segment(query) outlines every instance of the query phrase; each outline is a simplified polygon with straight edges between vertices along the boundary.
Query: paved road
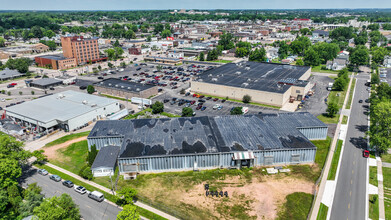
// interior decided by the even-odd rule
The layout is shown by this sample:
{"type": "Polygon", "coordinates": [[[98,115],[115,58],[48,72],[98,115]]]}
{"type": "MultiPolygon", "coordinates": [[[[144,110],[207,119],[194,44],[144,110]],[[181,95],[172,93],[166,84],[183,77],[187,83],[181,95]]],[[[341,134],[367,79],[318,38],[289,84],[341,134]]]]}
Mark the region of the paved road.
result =
{"type": "Polygon", "coordinates": [[[369,94],[367,88],[364,84],[369,79],[369,75],[361,73],[357,78],[355,94],[352,107],[348,130],[339,174],[333,203],[331,213],[331,219],[339,219],[343,220],[347,219],[356,220],[365,219],[366,202],[366,179],[367,159],[363,158],[362,153],[362,149],[367,147],[367,140],[364,138],[365,132],[368,128],[368,119],[366,113],[368,105],[364,102],[359,104],[360,99],[364,100],[369,98],[369,94]]]}
{"type": "Polygon", "coordinates": [[[63,186],[61,182],[55,182],[49,179],[49,175],[47,176],[43,176],[37,173],[37,169],[32,168],[23,172],[23,176],[21,182],[24,187],[36,181],[38,185],[42,187],[42,192],[46,197],[59,196],[64,193],[69,194],[73,199],[75,203],[79,206],[80,212],[83,218],[87,220],[116,219],[117,215],[121,210],[115,206],[105,202],[100,203],[87,197],[87,194],[82,195],[74,191],[74,189],[63,186]]]}

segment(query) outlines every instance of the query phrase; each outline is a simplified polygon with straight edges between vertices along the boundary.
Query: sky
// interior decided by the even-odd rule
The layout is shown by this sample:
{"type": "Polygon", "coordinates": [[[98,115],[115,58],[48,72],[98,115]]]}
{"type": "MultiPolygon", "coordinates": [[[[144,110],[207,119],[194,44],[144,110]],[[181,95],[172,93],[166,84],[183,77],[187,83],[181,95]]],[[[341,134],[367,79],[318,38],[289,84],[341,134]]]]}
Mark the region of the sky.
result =
{"type": "Polygon", "coordinates": [[[156,9],[160,10],[171,9],[314,9],[347,8],[391,8],[391,0],[0,0],[0,10],[143,10],[156,9]]]}

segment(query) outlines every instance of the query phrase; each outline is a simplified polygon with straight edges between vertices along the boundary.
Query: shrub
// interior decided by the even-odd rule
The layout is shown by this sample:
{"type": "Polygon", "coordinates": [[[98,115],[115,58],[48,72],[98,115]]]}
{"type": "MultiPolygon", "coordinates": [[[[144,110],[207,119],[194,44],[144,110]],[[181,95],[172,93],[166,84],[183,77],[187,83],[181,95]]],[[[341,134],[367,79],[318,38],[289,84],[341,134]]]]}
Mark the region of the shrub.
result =
{"type": "Polygon", "coordinates": [[[243,102],[246,103],[250,103],[251,101],[251,96],[249,95],[244,95],[242,99],[243,102]]]}
{"type": "Polygon", "coordinates": [[[79,176],[80,176],[85,179],[90,180],[94,179],[93,178],[93,175],[91,169],[92,168],[88,165],[84,165],[86,166],[83,166],[81,170],[79,172],[79,176]]]}
{"type": "Polygon", "coordinates": [[[31,93],[33,96],[35,93],[35,91],[32,90],[31,93]]]}

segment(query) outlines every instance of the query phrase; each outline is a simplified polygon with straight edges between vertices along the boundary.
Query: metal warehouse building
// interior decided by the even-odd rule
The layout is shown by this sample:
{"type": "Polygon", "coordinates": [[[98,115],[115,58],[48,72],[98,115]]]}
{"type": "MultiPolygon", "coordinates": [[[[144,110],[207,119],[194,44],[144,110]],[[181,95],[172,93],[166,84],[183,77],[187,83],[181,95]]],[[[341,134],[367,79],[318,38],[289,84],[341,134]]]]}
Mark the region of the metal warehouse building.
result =
{"type": "Polygon", "coordinates": [[[309,140],[327,139],[327,126],[309,113],[289,113],[237,116],[209,116],[186,118],[145,119],[112,121],[98,121],[88,136],[88,147],[94,145],[99,149],[105,146],[121,146],[118,161],[121,175],[138,172],[153,172],[176,171],[199,169],[263,166],[267,165],[299,163],[314,163],[316,148],[309,140]]]}
{"type": "Polygon", "coordinates": [[[145,98],[149,98],[150,97],[158,94],[158,87],[153,85],[146,85],[144,84],[131,82],[113,78],[108,78],[110,79],[101,80],[103,81],[94,84],[95,90],[101,93],[129,99],[133,97],[145,98]]]}
{"type": "Polygon", "coordinates": [[[75,129],[89,122],[104,118],[108,115],[120,111],[120,106],[118,100],[115,100],[70,90],[64,92],[46,96],[30,101],[19,104],[6,108],[7,116],[13,119],[21,125],[29,128],[38,129],[38,131],[45,131],[49,129],[55,129],[59,128],[68,131],[75,129]]]}
{"type": "Polygon", "coordinates": [[[291,99],[302,100],[311,88],[311,85],[308,80],[311,73],[311,68],[306,66],[298,66],[270,63],[249,62],[231,63],[212,69],[205,71],[203,74],[199,75],[197,79],[192,81],[191,86],[192,92],[222,97],[227,97],[241,101],[244,95],[250,95],[253,102],[271,105],[281,107],[291,99]]]}

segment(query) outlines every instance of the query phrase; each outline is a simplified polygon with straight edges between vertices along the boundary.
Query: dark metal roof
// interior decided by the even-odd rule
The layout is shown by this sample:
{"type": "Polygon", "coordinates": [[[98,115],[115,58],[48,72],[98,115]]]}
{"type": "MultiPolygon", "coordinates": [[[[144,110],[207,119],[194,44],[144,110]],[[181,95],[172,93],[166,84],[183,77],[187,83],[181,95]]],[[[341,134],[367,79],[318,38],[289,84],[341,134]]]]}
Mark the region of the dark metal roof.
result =
{"type": "Polygon", "coordinates": [[[120,147],[118,146],[106,146],[102,148],[101,148],[98,153],[91,167],[91,169],[93,169],[101,167],[105,167],[114,168],[120,149],[120,147]]]}
{"type": "Polygon", "coordinates": [[[65,57],[61,54],[57,54],[55,55],[46,55],[40,56],[38,57],[43,58],[55,60],[63,60],[70,59],[65,57]]]}
{"type": "Polygon", "coordinates": [[[292,85],[302,86],[308,84],[308,81],[299,80],[310,67],[306,66],[297,66],[280,64],[270,63],[249,62],[231,63],[212,69],[206,71],[198,76],[197,81],[202,82],[242,88],[279,93],[285,93],[292,85]],[[285,81],[289,81],[291,83],[286,83],[285,81]]]}
{"type": "Polygon", "coordinates": [[[106,88],[108,88],[125,91],[128,92],[138,93],[144,90],[150,89],[151,88],[156,86],[150,85],[142,84],[113,78],[109,78],[104,80],[103,80],[94,84],[94,85],[106,88]]]}
{"type": "Polygon", "coordinates": [[[320,127],[327,127],[326,125],[307,112],[302,113],[288,113],[257,115],[235,116],[228,115],[211,117],[209,116],[185,118],[144,119],[113,121],[98,121],[87,138],[102,137],[111,137],[115,136],[124,138],[122,144],[120,153],[120,157],[133,157],[174,154],[209,153],[254,150],[268,150],[290,148],[316,148],[297,128],[320,127]]]}
{"type": "Polygon", "coordinates": [[[48,86],[52,85],[61,84],[62,82],[62,81],[52,78],[44,78],[36,80],[35,80],[29,84],[32,86],[36,85],[41,86],[48,86]]]}

